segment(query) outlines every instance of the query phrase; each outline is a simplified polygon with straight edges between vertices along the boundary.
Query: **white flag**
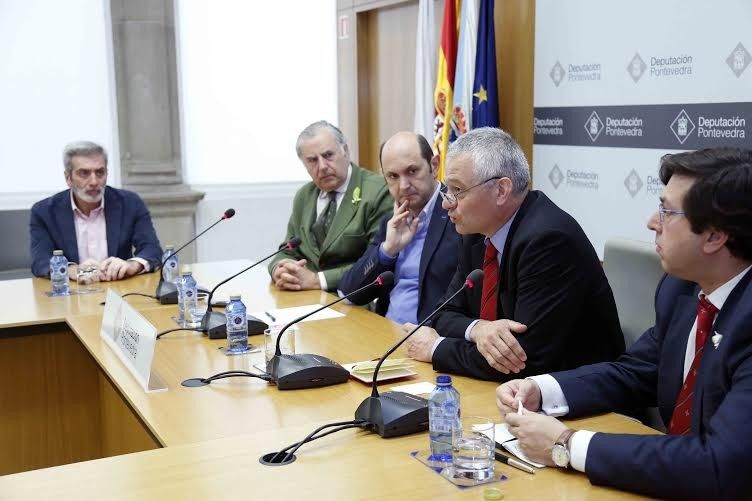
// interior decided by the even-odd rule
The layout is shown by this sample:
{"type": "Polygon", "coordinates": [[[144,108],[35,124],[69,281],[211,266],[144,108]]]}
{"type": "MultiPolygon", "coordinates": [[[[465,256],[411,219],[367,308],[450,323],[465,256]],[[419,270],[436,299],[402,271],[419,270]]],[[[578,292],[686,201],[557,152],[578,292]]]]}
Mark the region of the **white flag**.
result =
{"type": "Polygon", "coordinates": [[[471,129],[473,86],[474,81],[479,8],[477,0],[463,0],[461,5],[457,60],[455,73],[452,116],[452,139],[458,137],[471,129]]]}
{"type": "Polygon", "coordinates": [[[436,59],[438,52],[436,41],[436,28],[434,16],[434,0],[419,0],[416,44],[415,75],[415,100],[414,129],[416,133],[420,133],[431,143],[433,142],[435,109],[434,108],[434,93],[436,73],[436,59]]]}

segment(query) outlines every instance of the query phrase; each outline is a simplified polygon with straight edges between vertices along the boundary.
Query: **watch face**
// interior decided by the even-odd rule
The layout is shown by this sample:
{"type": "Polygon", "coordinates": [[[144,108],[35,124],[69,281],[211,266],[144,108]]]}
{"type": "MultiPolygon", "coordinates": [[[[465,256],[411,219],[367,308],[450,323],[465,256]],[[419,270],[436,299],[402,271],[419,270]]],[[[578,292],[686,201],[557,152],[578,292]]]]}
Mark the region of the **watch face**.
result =
{"type": "Polygon", "coordinates": [[[570,457],[569,453],[565,447],[560,444],[554,444],[552,451],[552,460],[556,466],[564,468],[568,466],[570,461],[570,457]]]}

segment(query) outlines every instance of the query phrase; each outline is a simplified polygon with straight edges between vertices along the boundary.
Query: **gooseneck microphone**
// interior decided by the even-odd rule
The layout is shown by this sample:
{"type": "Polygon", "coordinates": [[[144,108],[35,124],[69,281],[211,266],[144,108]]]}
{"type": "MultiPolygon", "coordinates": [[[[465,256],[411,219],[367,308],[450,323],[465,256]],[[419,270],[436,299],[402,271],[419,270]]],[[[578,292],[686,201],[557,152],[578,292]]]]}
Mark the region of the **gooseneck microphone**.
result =
{"type": "Polygon", "coordinates": [[[160,270],[160,280],[156,289],[155,295],[161,304],[177,304],[178,298],[177,285],[171,282],[165,281],[161,271],[167,261],[174,255],[175,255],[222,221],[232,218],[236,212],[232,207],[226,210],[221,218],[202,231],[183,245],[166,257],[163,260],[159,266],[155,271],[160,270]]]}
{"type": "MultiPolygon", "coordinates": [[[[293,237],[278,250],[261,259],[217,284],[211,291],[207,300],[207,310],[201,322],[201,330],[206,333],[210,339],[223,339],[227,337],[226,328],[226,316],[224,312],[218,311],[212,311],[212,299],[214,294],[218,288],[233,279],[274,256],[284,251],[296,248],[300,245],[301,239],[297,237],[293,237]]],[[[255,317],[248,315],[248,335],[262,334],[268,325],[255,317]]]]}
{"type": "Polygon", "coordinates": [[[386,392],[380,395],[377,388],[378,374],[379,370],[386,358],[390,355],[461,292],[468,288],[472,288],[482,282],[483,273],[480,269],[476,269],[467,276],[462,286],[423,320],[409,333],[388,350],[380,359],[374,370],[371,395],[360,404],[355,413],[355,418],[367,421],[369,425],[365,427],[374,431],[384,438],[409,434],[426,430],[428,426],[428,403],[426,399],[402,392],[394,391],[386,392]]]}
{"type": "Polygon", "coordinates": [[[267,372],[279,390],[310,388],[342,383],[349,379],[349,372],[340,365],[333,361],[320,355],[308,354],[282,355],[281,350],[281,339],[284,333],[289,327],[322,310],[348,298],[373,286],[390,287],[394,282],[394,274],[390,271],[384,271],[374,281],[340,298],[295,319],[284,326],[277,337],[275,354],[267,364],[267,372]]]}

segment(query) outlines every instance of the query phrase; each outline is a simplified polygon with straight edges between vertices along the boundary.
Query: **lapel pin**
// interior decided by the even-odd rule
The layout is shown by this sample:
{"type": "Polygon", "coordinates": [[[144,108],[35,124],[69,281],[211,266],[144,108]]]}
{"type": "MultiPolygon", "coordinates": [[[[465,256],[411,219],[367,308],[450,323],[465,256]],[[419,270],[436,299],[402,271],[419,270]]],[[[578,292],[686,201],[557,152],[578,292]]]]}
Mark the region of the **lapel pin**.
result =
{"type": "Polygon", "coordinates": [[[724,336],[716,331],[714,335],[711,338],[713,344],[715,349],[717,349],[723,337],[724,336]]]}

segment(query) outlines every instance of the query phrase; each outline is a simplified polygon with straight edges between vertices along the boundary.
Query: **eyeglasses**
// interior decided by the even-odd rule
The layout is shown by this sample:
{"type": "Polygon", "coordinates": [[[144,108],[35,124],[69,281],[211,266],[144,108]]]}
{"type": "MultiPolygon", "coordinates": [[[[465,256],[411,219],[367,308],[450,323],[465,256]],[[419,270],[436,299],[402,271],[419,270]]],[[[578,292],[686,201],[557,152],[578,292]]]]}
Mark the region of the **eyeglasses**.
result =
{"type": "Polygon", "coordinates": [[[686,213],[683,211],[667,209],[664,207],[662,203],[659,203],[658,207],[659,219],[661,223],[665,223],[664,222],[666,215],[679,215],[684,216],[686,213]]]}
{"type": "Polygon", "coordinates": [[[501,179],[500,175],[488,179],[470,187],[459,191],[455,193],[439,191],[439,192],[443,199],[445,201],[451,205],[455,205],[460,200],[471,190],[484,184],[490,181],[495,180],[501,179]]]}

